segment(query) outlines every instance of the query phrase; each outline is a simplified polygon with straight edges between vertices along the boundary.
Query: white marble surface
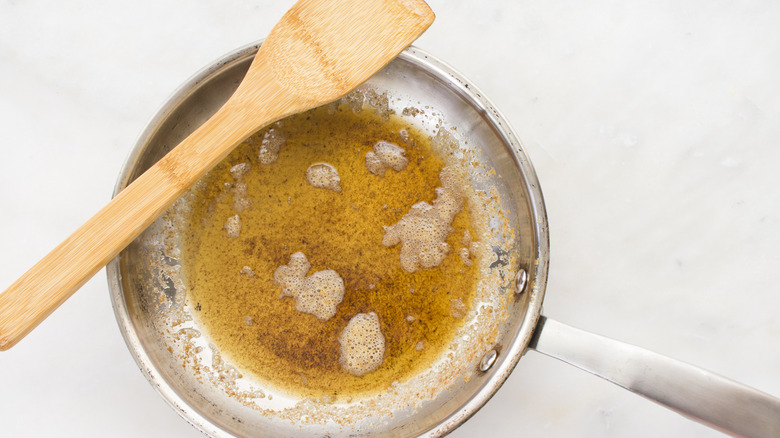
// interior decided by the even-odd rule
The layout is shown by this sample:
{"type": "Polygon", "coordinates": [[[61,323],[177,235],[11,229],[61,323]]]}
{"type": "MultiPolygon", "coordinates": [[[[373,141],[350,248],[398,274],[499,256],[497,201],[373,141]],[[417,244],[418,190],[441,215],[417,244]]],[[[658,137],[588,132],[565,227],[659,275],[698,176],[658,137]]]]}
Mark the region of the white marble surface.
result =
{"type": "MultiPolygon", "coordinates": [[[[780,171],[780,3],[769,1],[648,1],[536,2],[431,0],[438,21],[416,44],[455,66],[491,97],[515,128],[535,164],[546,198],[550,224],[552,259],[545,311],[549,317],[692,362],[780,397],[780,285],[780,171]]],[[[264,36],[290,3],[278,1],[219,1],[141,0],[133,2],[82,0],[1,0],[0,7],[0,287],[4,288],[109,199],[120,166],[142,129],[171,91],[198,69],[224,53],[264,36]]],[[[101,272],[17,347],[0,354],[0,436],[159,437],[201,437],[168,407],[138,371],[122,340],[112,314],[105,277],[101,272]]],[[[532,352],[525,357],[497,396],[453,436],[708,437],[717,433],[574,368],[532,352]]]]}

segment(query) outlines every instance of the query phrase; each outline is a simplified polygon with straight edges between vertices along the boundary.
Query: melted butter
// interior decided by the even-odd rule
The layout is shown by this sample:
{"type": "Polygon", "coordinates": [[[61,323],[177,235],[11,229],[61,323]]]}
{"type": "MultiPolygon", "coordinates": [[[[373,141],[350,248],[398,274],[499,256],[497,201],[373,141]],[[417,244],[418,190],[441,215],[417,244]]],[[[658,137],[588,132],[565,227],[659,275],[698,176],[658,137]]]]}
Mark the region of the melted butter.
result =
{"type": "Polygon", "coordinates": [[[430,138],[394,116],[385,121],[370,110],[356,113],[344,105],[319,108],[284,120],[252,136],[205,177],[194,193],[188,233],[183,240],[182,262],[191,310],[225,358],[245,374],[252,374],[275,388],[299,396],[344,398],[383,391],[395,381],[405,381],[427,368],[448,348],[474,298],[477,280],[477,267],[465,265],[456,251],[465,232],[476,235],[471,225],[468,204],[455,216],[447,240],[451,250],[439,267],[410,273],[401,268],[399,247],[385,248],[383,227],[397,223],[417,202],[433,202],[444,162],[431,151],[430,138]],[[296,309],[294,299],[281,296],[281,287],[274,283],[274,272],[297,252],[305,253],[313,272],[332,269],[344,280],[345,294],[333,317],[325,321],[296,309]],[[386,343],[381,366],[361,377],[351,375],[340,364],[340,335],[354,315],[376,313],[386,343]],[[366,155],[381,140],[404,147],[408,164],[405,169],[374,176],[366,166],[366,155]],[[322,161],[334,166],[340,177],[341,192],[313,187],[305,178],[308,167],[322,161]],[[263,146],[270,137],[284,139],[275,162],[267,160],[263,146]],[[239,213],[241,228],[239,237],[228,238],[223,224],[239,213]],[[249,207],[237,213],[235,184],[247,185],[239,193],[249,207]],[[248,169],[235,180],[235,165],[248,169]],[[453,313],[452,302],[467,303],[453,313]]]}

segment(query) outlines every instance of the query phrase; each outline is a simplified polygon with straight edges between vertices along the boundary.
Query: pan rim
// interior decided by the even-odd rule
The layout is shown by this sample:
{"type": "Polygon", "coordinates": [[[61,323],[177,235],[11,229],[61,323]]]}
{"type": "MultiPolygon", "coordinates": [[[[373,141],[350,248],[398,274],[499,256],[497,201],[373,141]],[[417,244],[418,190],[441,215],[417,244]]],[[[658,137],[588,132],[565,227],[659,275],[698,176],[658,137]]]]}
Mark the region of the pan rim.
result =
{"type": "MultiPolygon", "coordinates": [[[[505,347],[489,371],[491,375],[484,385],[464,404],[437,425],[425,432],[421,436],[442,436],[452,431],[471,417],[498,391],[526,351],[541,313],[549,266],[549,238],[546,208],[537,176],[529,158],[507,120],[474,84],[450,66],[424,51],[410,46],[399,57],[441,80],[480,113],[504,141],[521,173],[526,186],[528,208],[534,225],[533,236],[523,236],[533,238],[536,258],[533,266],[527,267],[529,282],[525,292],[529,294],[528,305],[518,332],[510,345],[505,347]]],[[[179,415],[201,432],[214,437],[232,437],[232,435],[189,404],[163,376],[147,353],[130,317],[122,286],[120,257],[116,256],[106,267],[112,306],[123,338],[139,368],[153,387],[179,415]]],[[[262,39],[229,52],[196,73],[176,89],[149,121],[125,160],[114,189],[113,197],[131,182],[132,172],[148,141],[155,133],[164,119],[202,83],[221,70],[254,56],[261,44],[262,39]]]]}

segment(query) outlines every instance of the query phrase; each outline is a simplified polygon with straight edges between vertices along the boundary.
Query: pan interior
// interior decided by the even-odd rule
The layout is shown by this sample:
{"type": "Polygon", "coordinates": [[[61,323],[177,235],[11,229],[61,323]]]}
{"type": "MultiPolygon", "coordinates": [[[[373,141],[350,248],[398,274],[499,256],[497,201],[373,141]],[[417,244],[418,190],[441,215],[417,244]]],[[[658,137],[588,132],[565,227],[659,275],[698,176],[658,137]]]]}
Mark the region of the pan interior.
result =
{"type": "MultiPolygon", "coordinates": [[[[276,389],[272,383],[255,380],[221,357],[219,348],[192,316],[181,265],[182,214],[188,210],[188,195],[182,198],[109,265],[109,281],[118,321],[131,352],[151,382],[173,407],[190,422],[211,436],[297,436],[326,435],[365,436],[439,434],[459,425],[496,391],[524,351],[538,315],[545,284],[547,261],[546,217],[534,171],[502,117],[465,80],[427,54],[411,48],[353,93],[369,102],[371,96],[386,96],[385,107],[432,138],[447,131],[457,140],[450,153],[469,171],[469,183],[475,188],[487,238],[485,256],[480,259],[482,273],[470,314],[447,351],[427,370],[408,381],[392,384],[385,392],[344,401],[296,397],[276,389]],[[520,270],[528,273],[527,287],[518,291],[514,285],[520,270]],[[484,372],[484,358],[496,351],[498,359],[484,372]]],[[[246,71],[258,46],[254,45],[228,55],[200,73],[176,93],[146,129],[120,176],[116,191],[126,186],[214,113],[233,92],[246,71]]]]}

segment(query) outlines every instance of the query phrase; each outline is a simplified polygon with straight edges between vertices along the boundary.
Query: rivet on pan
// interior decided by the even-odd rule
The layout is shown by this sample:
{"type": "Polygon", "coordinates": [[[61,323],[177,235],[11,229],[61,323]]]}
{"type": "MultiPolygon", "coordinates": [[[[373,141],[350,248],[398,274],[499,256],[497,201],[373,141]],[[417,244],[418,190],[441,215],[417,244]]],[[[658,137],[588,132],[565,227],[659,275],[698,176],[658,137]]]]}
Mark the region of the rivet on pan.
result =
{"type": "Polygon", "coordinates": [[[527,273],[524,269],[520,269],[515,277],[515,294],[521,294],[524,292],[527,285],[527,277],[528,279],[527,273]]]}
{"type": "Polygon", "coordinates": [[[490,350],[484,355],[480,362],[479,367],[479,371],[485,372],[489,370],[494,364],[498,354],[496,350],[490,350]]]}

